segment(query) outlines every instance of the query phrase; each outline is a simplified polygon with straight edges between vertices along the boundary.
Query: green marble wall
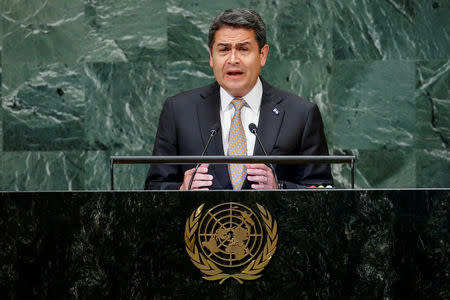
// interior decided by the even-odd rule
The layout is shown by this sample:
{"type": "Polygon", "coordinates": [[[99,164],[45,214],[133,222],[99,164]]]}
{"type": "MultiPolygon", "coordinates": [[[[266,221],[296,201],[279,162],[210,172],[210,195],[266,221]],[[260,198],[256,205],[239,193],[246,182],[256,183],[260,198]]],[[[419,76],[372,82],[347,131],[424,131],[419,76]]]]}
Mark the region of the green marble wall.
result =
{"type": "MultiPolygon", "coordinates": [[[[212,19],[219,11],[234,7],[250,7],[259,12],[267,24],[270,54],[262,75],[272,84],[308,98],[318,104],[323,114],[329,146],[333,154],[356,154],[357,158],[356,187],[449,187],[450,154],[449,41],[450,0],[366,0],[362,1],[302,0],[259,1],[251,0],[210,1],[152,0],[51,0],[45,1],[1,0],[0,44],[2,113],[0,117],[0,136],[1,190],[54,190],[109,189],[109,155],[150,155],[161,105],[167,96],[212,82],[213,76],[208,64],[207,45],[207,30],[212,19]]],[[[148,166],[116,166],[116,186],[120,189],[141,189],[148,166]]],[[[350,187],[350,175],[348,166],[334,165],[333,170],[337,186],[350,187]]]]}

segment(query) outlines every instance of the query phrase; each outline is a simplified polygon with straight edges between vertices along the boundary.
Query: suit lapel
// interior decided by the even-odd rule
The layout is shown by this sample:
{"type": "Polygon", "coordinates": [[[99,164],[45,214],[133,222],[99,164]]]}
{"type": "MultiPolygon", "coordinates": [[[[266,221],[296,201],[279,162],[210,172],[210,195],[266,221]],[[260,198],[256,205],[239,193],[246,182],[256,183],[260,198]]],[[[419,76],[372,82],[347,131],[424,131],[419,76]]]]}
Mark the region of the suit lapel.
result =
{"type": "MultiPolygon", "coordinates": [[[[263,94],[261,102],[260,114],[258,124],[258,134],[268,154],[270,155],[275,145],[284,116],[284,112],[283,108],[280,104],[283,99],[275,93],[273,87],[268,84],[263,78],[260,78],[263,85],[263,94]]],[[[220,126],[220,98],[219,85],[216,83],[211,86],[210,90],[202,94],[203,101],[197,105],[198,120],[203,143],[203,149],[206,144],[209,137],[211,128],[217,124],[220,126]]],[[[227,166],[226,164],[218,164],[209,166],[212,174],[221,186],[218,188],[227,189],[232,189],[227,166]]],[[[212,140],[206,155],[224,155],[222,139],[222,130],[212,140]]],[[[254,155],[265,155],[257,142],[255,142],[254,151],[254,155]]],[[[247,179],[242,187],[246,188],[250,188],[250,184],[247,179]]]]}
{"type": "MultiPolygon", "coordinates": [[[[275,145],[284,116],[284,108],[280,105],[283,99],[275,93],[273,87],[268,84],[264,79],[260,77],[263,87],[263,94],[261,102],[260,114],[258,124],[258,135],[266,151],[270,155],[275,145]]],[[[253,155],[265,155],[259,144],[256,140],[255,143],[253,155]]],[[[251,189],[252,182],[250,182],[246,179],[243,185],[243,189],[251,189]]]]}
{"type": "MultiPolygon", "coordinates": [[[[284,112],[283,108],[280,104],[282,100],[279,95],[276,95],[273,90],[273,87],[268,84],[265,80],[261,78],[263,85],[263,93],[258,124],[258,134],[265,149],[270,156],[271,153],[275,145],[279,132],[284,116],[284,112]]],[[[256,140],[254,151],[254,155],[264,155],[264,153],[256,140]]]]}
{"type": "MultiPolygon", "coordinates": [[[[209,138],[211,129],[217,125],[220,127],[220,100],[219,85],[216,83],[211,85],[211,89],[203,94],[202,93],[203,101],[197,104],[197,108],[198,120],[204,148],[209,138]]],[[[223,189],[229,188],[231,184],[229,177],[227,165],[223,164],[217,164],[213,165],[210,165],[210,171],[215,174],[211,174],[218,180],[223,189]]],[[[218,134],[214,136],[205,155],[224,155],[222,139],[222,130],[220,129],[218,134]]]]}

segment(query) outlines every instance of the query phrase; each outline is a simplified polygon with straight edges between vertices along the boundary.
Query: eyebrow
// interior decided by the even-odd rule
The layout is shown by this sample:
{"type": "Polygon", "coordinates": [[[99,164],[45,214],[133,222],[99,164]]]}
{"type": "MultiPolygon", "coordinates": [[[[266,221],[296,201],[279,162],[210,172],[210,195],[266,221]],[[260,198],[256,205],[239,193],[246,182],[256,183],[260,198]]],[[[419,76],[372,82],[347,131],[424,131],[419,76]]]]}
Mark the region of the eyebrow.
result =
{"type": "MultiPolygon", "coordinates": [[[[239,47],[252,45],[251,44],[251,43],[247,41],[248,42],[237,43],[238,48],[239,47]]],[[[217,46],[226,46],[226,47],[231,45],[231,43],[218,43],[217,46]]]]}

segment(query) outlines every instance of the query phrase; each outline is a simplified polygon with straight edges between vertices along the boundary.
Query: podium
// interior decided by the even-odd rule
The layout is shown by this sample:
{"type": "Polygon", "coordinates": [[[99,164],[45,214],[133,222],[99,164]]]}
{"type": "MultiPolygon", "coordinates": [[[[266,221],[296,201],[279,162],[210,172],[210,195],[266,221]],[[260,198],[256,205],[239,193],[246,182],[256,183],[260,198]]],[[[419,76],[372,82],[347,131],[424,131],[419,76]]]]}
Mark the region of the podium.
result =
{"type": "Polygon", "coordinates": [[[0,272],[0,293],[3,299],[200,299],[296,299],[300,298],[325,299],[378,299],[382,298],[405,299],[444,299],[449,297],[449,201],[450,193],[448,189],[402,189],[396,190],[309,190],[287,191],[179,191],[155,192],[151,191],[39,192],[0,192],[0,254],[2,265],[0,272]],[[266,209],[277,223],[277,248],[257,279],[240,282],[232,278],[209,281],[188,255],[185,235],[190,216],[203,204],[203,214],[211,207],[231,202],[241,204],[258,212],[257,204],[266,209]]]}

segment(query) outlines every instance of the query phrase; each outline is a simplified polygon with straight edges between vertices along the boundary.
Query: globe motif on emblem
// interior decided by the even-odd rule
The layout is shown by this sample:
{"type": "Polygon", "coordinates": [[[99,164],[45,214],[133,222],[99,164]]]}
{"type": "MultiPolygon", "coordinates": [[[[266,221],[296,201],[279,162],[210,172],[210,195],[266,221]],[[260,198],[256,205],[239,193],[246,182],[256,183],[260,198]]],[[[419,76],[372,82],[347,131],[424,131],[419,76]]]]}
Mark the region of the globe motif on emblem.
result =
{"type": "Polygon", "coordinates": [[[210,209],[203,217],[199,225],[198,236],[198,241],[203,254],[218,265],[229,268],[237,267],[246,264],[256,256],[260,252],[264,239],[264,233],[263,228],[259,219],[251,209],[237,202],[220,204],[210,209]]]}

